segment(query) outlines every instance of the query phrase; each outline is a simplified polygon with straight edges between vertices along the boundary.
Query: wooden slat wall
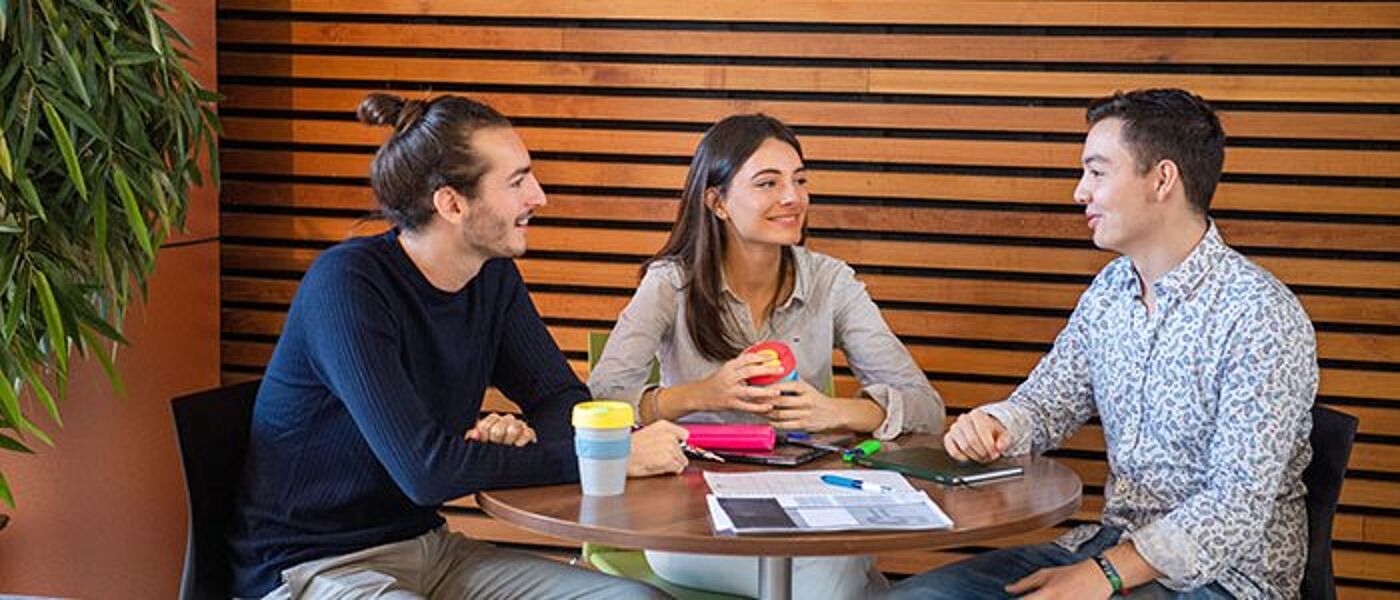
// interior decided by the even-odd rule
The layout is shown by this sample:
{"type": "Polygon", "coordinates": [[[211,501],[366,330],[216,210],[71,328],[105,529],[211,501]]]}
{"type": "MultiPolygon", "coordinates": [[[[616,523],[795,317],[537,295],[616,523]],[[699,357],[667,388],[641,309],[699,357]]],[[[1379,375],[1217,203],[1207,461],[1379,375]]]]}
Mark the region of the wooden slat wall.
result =
{"type": "MultiPolygon", "coordinates": [[[[1400,595],[1400,187],[1400,4],[1358,2],[1009,2],[726,0],[699,3],[394,0],[222,0],[219,15],[219,61],[226,133],[222,145],[223,363],[226,380],[256,377],[268,359],[299,277],[320,250],[350,235],[378,232],[384,225],[360,220],[372,203],[367,184],[368,160],[386,132],[355,124],[352,110],[368,91],[391,90],[420,98],[431,91],[467,93],[512,116],[530,148],[551,201],[530,231],[530,253],[520,263],[538,306],[582,377],[586,332],[608,329],[636,283],[636,266],[664,240],[689,156],[705,127],[729,113],[765,110],[799,129],[813,173],[812,247],[854,264],[894,328],[957,413],[1005,396],[1043,354],[1094,273],[1114,256],[1094,249],[1072,201],[1086,100],[1120,89],[1148,86],[1190,87],[1218,105],[1230,136],[1225,176],[1213,206],[1225,238],[1292,286],[1316,323],[1322,374],[1319,402],[1361,417],[1361,429],[1336,525],[1336,567],[1345,597],[1400,595]]],[[[1090,425],[1057,454],[1084,476],[1088,494],[1077,522],[1096,518],[1105,472],[1101,429],[1090,425]]],[[[571,547],[488,520],[467,499],[452,524],[482,537],[535,547],[571,547]]],[[[978,549],[889,553],[880,564],[893,574],[917,572],[978,549]]],[[[995,546],[1048,539],[1059,529],[997,542],[995,546]]],[[[849,394],[855,382],[842,370],[837,388],[849,394]]]]}

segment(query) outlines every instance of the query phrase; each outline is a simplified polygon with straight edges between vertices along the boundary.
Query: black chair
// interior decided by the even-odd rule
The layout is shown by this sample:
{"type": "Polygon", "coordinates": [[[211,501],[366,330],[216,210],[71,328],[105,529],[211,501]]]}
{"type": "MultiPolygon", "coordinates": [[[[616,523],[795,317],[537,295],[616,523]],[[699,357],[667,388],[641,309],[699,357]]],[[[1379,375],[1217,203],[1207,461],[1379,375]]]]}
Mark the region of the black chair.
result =
{"type": "Polygon", "coordinates": [[[249,381],[175,398],[171,403],[187,492],[189,519],[187,545],[180,591],[180,600],[228,599],[231,593],[230,555],[225,537],[230,525],[240,477],[248,442],[251,419],[259,381],[249,381]]]}
{"type": "Polygon", "coordinates": [[[1313,456],[1302,477],[1307,490],[1306,503],[1308,515],[1309,548],[1302,586],[1302,597],[1312,600],[1335,600],[1336,596],[1332,559],[1332,537],[1333,519],[1336,512],[1350,454],[1358,423],[1358,418],[1316,405],[1312,409],[1313,424],[1310,439],[1313,456]]]}

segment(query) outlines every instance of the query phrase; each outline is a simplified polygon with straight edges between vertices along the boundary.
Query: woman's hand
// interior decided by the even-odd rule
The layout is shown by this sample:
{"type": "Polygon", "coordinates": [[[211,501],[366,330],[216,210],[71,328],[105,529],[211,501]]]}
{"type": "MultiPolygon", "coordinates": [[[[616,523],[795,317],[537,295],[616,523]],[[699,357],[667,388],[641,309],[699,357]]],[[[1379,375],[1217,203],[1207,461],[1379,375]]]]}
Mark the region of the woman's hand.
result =
{"type": "Polygon", "coordinates": [[[537,440],[536,432],[523,421],[510,414],[500,414],[492,413],[480,419],[472,429],[466,435],[467,439],[487,443],[495,443],[522,447],[537,440]]]}
{"type": "Polygon", "coordinates": [[[873,431],[884,421],[884,410],[870,399],[838,399],[829,397],[801,379],[794,381],[782,382],[769,386],[782,394],[772,400],[772,409],[767,413],[770,423],[780,430],[823,431],[835,429],[846,429],[865,432],[873,431]]]}
{"type": "Polygon", "coordinates": [[[661,413],[663,417],[676,417],[696,411],[737,410],[761,414],[767,413],[771,408],[771,402],[780,394],[776,388],[749,385],[746,380],[756,376],[781,374],[782,366],[770,366],[771,358],[760,354],[747,353],[727,362],[705,379],[672,387],[662,391],[661,402],[661,413]]]}

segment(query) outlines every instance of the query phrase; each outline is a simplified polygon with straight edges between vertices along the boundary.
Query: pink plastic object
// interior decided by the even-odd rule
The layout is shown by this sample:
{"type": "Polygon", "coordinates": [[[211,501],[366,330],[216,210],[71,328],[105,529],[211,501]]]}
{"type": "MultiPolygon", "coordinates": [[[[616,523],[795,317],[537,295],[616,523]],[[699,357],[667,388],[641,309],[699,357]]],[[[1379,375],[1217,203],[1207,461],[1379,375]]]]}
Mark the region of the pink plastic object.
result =
{"type": "Polygon", "coordinates": [[[765,386],[782,381],[797,380],[797,369],[796,358],[789,346],[780,341],[771,340],[758,343],[746,349],[743,353],[752,353],[768,356],[770,360],[769,364],[783,367],[783,372],[776,374],[751,377],[747,381],[750,385],[759,386],[765,386]]]}
{"type": "Polygon", "coordinates": [[[690,434],[686,444],[710,450],[748,450],[771,451],[776,445],[776,431],[772,426],[763,424],[681,424],[690,434]]]}

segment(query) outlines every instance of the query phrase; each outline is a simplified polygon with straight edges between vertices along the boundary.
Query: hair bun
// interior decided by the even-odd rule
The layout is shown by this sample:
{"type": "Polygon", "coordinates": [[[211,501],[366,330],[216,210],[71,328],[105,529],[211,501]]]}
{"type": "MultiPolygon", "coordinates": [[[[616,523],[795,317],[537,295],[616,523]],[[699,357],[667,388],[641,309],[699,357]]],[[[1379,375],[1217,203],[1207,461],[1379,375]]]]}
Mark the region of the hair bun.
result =
{"type": "Polygon", "coordinates": [[[415,125],[425,112],[426,103],[420,100],[407,100],[395,95],[384,93],[370,93],[360,104],[357,111],[358,119],[364,123],[377,126],[394,126],[396,133],[401,132],[415,125]]]}
{"type": "Polygon", "coordinates": [[[357,118],[363,123],[377,126],[396,125],[405,103],[404,99],[395,95],[383,93],[370,93],[360,104],[357,111],[357,118]]]}

